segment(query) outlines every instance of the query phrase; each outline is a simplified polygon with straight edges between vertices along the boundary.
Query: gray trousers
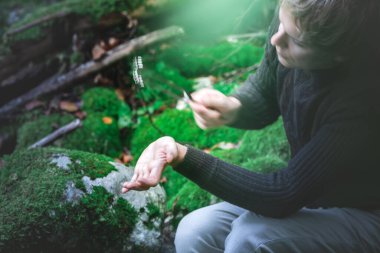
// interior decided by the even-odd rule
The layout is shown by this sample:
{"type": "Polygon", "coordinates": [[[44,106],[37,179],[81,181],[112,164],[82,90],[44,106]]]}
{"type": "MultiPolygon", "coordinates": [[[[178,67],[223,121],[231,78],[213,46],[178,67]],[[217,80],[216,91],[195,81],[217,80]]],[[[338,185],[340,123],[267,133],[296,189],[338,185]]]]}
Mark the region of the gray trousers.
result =
{"type": "Polygon", "coordinates": [[[261,216],[226,202],[217,204],[199,209],[185,216],[180,223],[176,233],[175,244],[177,253],[195,252],[204,253],[218,253],[222,252],[233,253],[243,253],[247,252],[266,253],[372,253],[380,253],[380,210],[371,212],[348,208],[312,209],[304,208],[294,215],[281,219],[270,218],[261,216]]]}

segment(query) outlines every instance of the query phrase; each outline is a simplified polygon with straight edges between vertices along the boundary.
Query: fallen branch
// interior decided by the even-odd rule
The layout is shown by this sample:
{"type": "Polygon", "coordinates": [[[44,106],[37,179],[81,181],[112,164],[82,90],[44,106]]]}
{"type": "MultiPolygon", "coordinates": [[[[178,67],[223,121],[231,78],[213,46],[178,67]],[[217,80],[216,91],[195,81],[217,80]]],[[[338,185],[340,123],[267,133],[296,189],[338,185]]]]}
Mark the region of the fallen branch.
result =
{"type": "Polygon", "coordinates": [[[72,84],[89,76],[133,53],[135,51],[157,42],[168,39],[175,36],[182,35],[184,32],[182,28],[173,26],[147,34],[124,43],[106,53],[100,61],[90,61],[81,65],[77,68],[63,75],[53,77],[45,81],[41,84],[27,93],[17,98],[12,100],[4,106],[0,108],[0,115],[8,114],[14,111],[18,107],[42,95],[46,95],[58,90],[69,87],[72,84]]]}
{"type": "Polygon", "coordinates": [[[28,147],[29,149],[46,146],[47,144],[51,143],[57,139],[70,132],[82,126],[81,120],[80,119],[76,119],[70,123],[60,128],[55,131],[37,142],[32,145],[28,147]]]}

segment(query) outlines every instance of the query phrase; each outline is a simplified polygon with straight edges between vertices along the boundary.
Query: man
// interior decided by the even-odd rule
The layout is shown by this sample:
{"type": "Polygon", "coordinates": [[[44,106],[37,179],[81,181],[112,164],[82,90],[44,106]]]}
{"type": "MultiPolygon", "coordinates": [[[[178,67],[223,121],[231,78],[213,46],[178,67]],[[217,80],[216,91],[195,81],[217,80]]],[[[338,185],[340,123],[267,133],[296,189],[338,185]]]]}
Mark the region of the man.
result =
{"type": "Polygon", "coordinates": [[[202,128],[216,127],[224,124],[245,129],[258,129],[272,123],[281,115],[291,149],[291,159],[286,168],[271,174],[258,174],[224,162],[189,146],[180,145],[170,137],[163,137],[149,145],[138,160],[132,180],[123,184],[123,191],[147,189],[157,184],[165,165],[170,164],[179,172],[207,190],[226,201],[192,212],[182,220],[178,228],[175,241],[177,253],[190,252],[269,252],[273,253],[318,252],[336,252],[349,253],[380,252],[380,185],[378,181],[380,174],[380,136],[379,83],[377,70],[379,66],[379,48],[380,1],[374,0],[283,0],[280,5],[279,14],[274,21],[274,27],[264,60],[255,76],[248,79],[235,95],[227,97],[215,91],[206,89],[195,92],[191,104],[197,124],[202,128]]]}

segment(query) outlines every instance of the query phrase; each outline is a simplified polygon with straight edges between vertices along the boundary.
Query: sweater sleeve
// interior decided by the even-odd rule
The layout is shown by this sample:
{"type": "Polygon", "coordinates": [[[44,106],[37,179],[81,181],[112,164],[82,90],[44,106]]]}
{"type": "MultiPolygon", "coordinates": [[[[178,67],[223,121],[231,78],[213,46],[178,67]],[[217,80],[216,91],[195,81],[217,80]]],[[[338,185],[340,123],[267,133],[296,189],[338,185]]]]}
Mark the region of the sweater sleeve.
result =
{"type": "Polygon", "coordinates": [[[238,113],[237,119],[233,123],[228,125],[236,128],[247,129],[259,129],[264,127],[275,121],[278,117],[280,113],[279,110],[276,93],[278,61],[275,48],[270,44],[269,39],[277,30],[279,22],[278,15],[276,15],[270,26],[268,40],[266,44],[265,55],[255,75],[250,75],[244,84],[233,94],[231,96],[236,97],[241,102],[242,106],[238,113]]]}
{"type": "Polygon", "coordinates": [[[318,132],[289,162],[287,167],[279,171],[268,174],[258,174],[235,165],[230,164],[194,148],[189,146],[183,162],[174,169],[196,183],[201,187],[226,201],[265,216],[276,217],[286,217],[319,198],[328,182],[337,179],[343,168],[349,168],[360,156],[359,152],[365,153],[369,138],[363,135],[367,130],[357,124],[346,125],[346,123],[325,125],[318,132]]]}

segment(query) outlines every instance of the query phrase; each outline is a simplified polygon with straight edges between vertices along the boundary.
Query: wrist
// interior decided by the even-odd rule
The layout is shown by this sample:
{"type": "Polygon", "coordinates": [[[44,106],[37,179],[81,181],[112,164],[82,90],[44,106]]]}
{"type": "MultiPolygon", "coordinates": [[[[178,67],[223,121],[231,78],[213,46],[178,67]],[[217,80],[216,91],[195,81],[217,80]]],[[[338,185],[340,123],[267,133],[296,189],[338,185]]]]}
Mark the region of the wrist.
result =
{"type": "Polygon", "coordinates": [[[228,101],[229,115],[227,124],[229,124],[233,123],[236,119],[238,115],[238,111],[239,111],[242,105],[240,101],[236,97],[232,96],[228,96],[228,101]]]}
{"type": "Polygon", "coordinates": [[[177,150],[178,154],[177,152],[177,158],[173,160],[173,161],[170,165],[174,167],[183,162],[184,159],[187,152],[187,149],[189,149],[185,146],[176,142],[177,150]]]}

